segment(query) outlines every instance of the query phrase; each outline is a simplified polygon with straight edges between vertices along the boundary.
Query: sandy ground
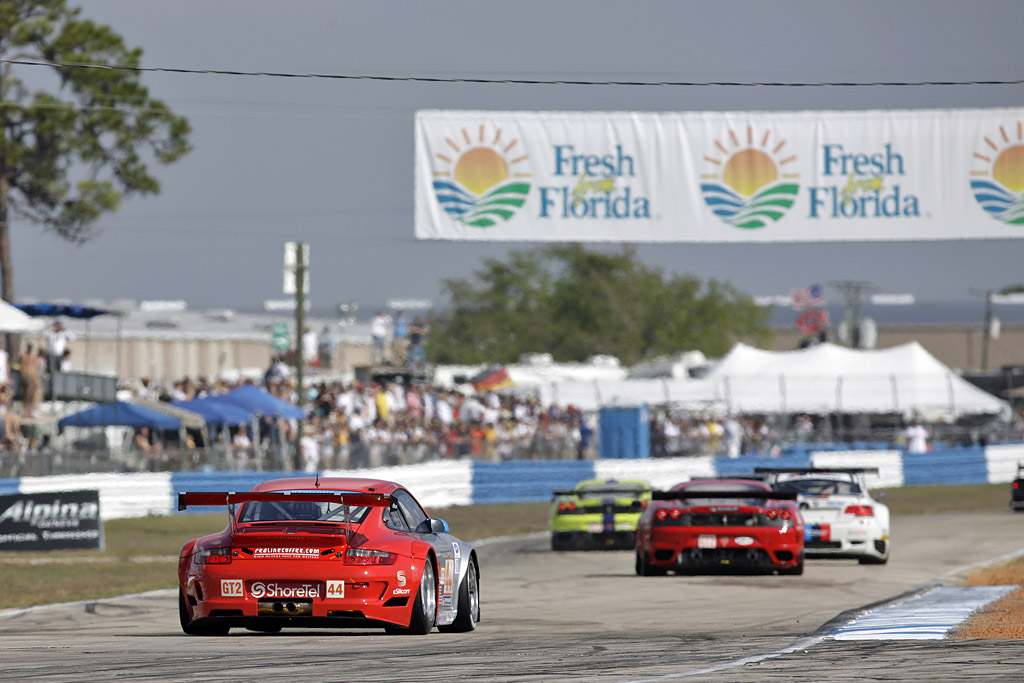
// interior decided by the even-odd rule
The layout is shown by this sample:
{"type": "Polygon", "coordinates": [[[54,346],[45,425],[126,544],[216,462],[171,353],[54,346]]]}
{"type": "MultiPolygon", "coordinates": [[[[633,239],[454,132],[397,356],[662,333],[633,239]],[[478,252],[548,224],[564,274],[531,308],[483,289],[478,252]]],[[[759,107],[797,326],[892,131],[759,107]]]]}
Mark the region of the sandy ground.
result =
{"type": "MultiPolygon", "coordinates": [[[[1024,586],[994,602],[973,616],[951,635],[956,638],[967,639],[1024,639],[1024,586]]],[[[965,585],[1024,585],[1024,561],[1018,561],[1013,563],[987,569],[971,576],[965,585]]]]}

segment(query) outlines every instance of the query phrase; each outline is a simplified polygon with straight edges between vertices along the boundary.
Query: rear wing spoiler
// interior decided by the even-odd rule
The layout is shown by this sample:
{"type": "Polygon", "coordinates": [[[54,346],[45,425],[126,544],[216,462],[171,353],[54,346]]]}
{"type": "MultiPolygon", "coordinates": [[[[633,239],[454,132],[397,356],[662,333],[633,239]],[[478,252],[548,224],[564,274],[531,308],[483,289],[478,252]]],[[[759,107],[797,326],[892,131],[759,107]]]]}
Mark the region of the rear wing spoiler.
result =
{"type": "Polygon", "coordinates": [[[805,467],[755,467],[754,472],[758,474],[766,475],[787,473],[802,474],[870,474],[879,475],[879,468],[875,467],[827,468],[805,467]]]}
{"type": "Polygon", "coordinates": [[[581,491],[574,489],[558,489],[553,491],[553,496],[571,496],[575,497],[611,495],[620,494],[643,495],[650,493],[650,489],[643,489],[635,488],[614,488],[595,490],[585,490],[581,491]]]}
{"type": "Polygon", "coordinates": [[[796,500],[798,495],[794,492],[760,491],[749,491],[734,490],[730,491],[652,491],[652,500],[661,500],[712,499],[744,499],[783,500],[796,500]]]}
{"type": "Polygon", "coordinates": [[[390,496],[382,493],[368,493],[357,491],[326,491],[322,492],[178,492],[178,510],[182,511],[191,506],[228,506],[246,502],[302,501],[311,502],[329,502],[364,507],[390,507],[390,496]]]}

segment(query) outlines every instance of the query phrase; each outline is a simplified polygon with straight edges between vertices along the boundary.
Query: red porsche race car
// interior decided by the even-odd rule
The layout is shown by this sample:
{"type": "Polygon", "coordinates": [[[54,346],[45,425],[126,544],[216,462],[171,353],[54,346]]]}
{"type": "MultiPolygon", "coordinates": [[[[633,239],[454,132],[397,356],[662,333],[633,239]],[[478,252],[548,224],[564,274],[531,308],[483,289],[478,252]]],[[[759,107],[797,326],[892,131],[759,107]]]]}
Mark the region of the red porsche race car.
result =
{"type": "Polygon", "coordinates": [[[431,519],[411,494],[397,483],[372,479],[304,477],[266,481],[248,492],[191,492],[178,494],[179,510],[194,506],[228,505],[229,523],[225,530],[185,543],[179,557],[179,613],[182,630],[189,635],[226,635],[233,626],[264,632],[278,632],[283,627],[384,627],[388,633],[427,634],[437,625],[440,631],[461,632],[474,630],[480,618],[479,564],[473,546],[450,535],[445,520],[431,519]]]}
{"type": "Polygon", "coordinates": [[[737,571],[801,575],[804,567],[804,528],[800,511],[794,502],[795,494],[773,491],[765,482],[740,479],[691,480],[677,485],[670,491],[655,491],[651,504],[642,515],[637,528],[636,573],[643,576],[664,575],[670,570],[680,574],[737,571]]]}

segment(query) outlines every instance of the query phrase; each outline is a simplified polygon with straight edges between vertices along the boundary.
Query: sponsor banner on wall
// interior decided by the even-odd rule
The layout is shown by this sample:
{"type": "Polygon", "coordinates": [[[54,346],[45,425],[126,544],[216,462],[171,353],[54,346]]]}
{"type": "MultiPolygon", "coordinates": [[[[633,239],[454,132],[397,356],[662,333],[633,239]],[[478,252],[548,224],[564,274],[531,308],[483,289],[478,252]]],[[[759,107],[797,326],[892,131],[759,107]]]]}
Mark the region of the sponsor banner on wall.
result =
{"type": "Polygon", "coordinates": [[[103,548],[104,544],[102,523],[100,517],[98,489],[54,492],[6,495],[0,495],[0,551],[11,550],[31,551],[64,549],[103,548]]]}
{"type": "Polygon", "coordinates": [[[646,113],[642,112],[573,112],[419,111],[415,122],[415,232],[418,239],[518,241],[767,242],[990,239],[1024,237],[1024,108],[937,110],[646,113]]]}

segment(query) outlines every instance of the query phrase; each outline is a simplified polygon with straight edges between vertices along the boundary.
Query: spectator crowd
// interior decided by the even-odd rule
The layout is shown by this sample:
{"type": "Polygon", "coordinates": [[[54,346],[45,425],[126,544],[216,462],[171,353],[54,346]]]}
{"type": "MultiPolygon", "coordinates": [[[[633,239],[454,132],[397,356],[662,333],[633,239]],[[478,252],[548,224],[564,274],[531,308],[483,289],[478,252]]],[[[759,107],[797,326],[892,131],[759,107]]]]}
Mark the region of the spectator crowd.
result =
{"type": "MultiPolygon", "coordinates": [[[[251,467],[258,452],[265,458],[264,467],[297,468],[312,472],[321,469],[351,469],[464,458],[495,461],[523,458],[567,459],[592,457],[592,427],[584,414],[572,407],[541,406],[536,398],[503,397],[493,392],[467,394],[397,381],[364,383],[338,381],[313,383],[305,391],[306,416],[300,429],[298,419],[260,418],[255,425],[237,425],[210,439],[229,447],[232,467],[241,470],[251,467]]],[[[229,391],[243,383],[211,383],[204,378],[194,382],[187,378],[177,382],[167,391],[159,392],[145,379],[137,391],[138,398],[183,401],[229,391]]],[[[269,393],[291,404],[298,404],[297,386],[282,359],[276,358],[266,373],[263,385],[269,393]]]]}

